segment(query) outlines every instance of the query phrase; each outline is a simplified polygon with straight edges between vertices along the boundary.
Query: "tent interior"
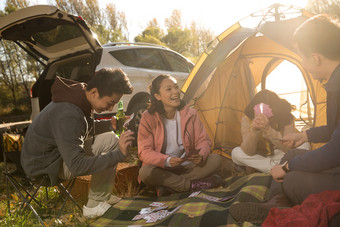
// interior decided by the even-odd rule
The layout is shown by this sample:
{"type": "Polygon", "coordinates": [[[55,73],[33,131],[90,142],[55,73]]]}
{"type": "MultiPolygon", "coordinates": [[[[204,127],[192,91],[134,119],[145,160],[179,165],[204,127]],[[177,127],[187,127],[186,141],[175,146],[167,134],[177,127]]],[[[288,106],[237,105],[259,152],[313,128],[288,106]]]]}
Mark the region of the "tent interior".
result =
{"type": "MultiPolygon", "coordinates": [[[[303,69],[298,55],[292,43],[293,34],[296,28],[313,15],[303,9],[276,4],[268,8],[253,14],[230,27],[216,38],[207,48],[198,61],[182,88],[184,94],[183,99],[197,110],[201,120],[214,144],[214,149],[221,149],[229,151],[233,148],[241,144],[241,119],[244,115],[245,108],[255,94],[262,89],[267,89],[273,91],[296,107],[293,113],[296,119],[296,125],[299,130],[304,130],[310,127],[325,124],[326,120],[325,112],[326,104],[326,94],[320,82],[313,79],[309,73],[303,69]]],[[[313,144],[314,148],[319,145],[313,144]]]]}

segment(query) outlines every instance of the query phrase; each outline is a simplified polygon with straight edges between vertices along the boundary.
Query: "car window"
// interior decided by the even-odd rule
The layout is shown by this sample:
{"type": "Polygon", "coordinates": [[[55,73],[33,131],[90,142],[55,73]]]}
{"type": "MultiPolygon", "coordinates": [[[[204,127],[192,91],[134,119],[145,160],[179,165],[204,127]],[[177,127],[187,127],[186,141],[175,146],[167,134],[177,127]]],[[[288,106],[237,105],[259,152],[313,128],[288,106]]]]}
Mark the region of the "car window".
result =
{"type": "Polygon", "coordinates": [[[82,82],[88,82],[91,77],[92,67],[93,67],[91,63],[93,60],[88,56],[80,56],[75,58],[71,59],[64,60],[57,62],[51,66],[51,68],[48,73],[48,74],[45,79],[54,79],[56,75],[57,76],[82,82]]]}
{"type": "Polygon", "coordinates": [[[164,61],[160,51],[155,49],[147,48],[143,49],[136,49],[137,54],[138,58],[138,67],[143,68],[159,70],[163,70],[170,71],[171,69],[164,61]]]}
{"type": "Polygon", "coordinates": [[[171,69],[169,65],[167,65],[163,58],[161,53],[159,50],[150,48],[133,48],[135,49],[130,49],[111,51],[110,54],[114,57],[121,63],[124,65],[134,67],[149,69],[162,70],[171,71],[171,69]]]}
{"type": "MultiPolygon", "coordinates": [[[[61,43],[68,40],[75,39],[75,38],[83,36],[82,32],[80,30],[76,25],[72,24],[59,24],[52,28],[52,26],[50,26],[45,28],[49,31],[38,32],[33,34],[32,35],[33,40],[43,46],[48,47],[52,46],[56,44],[61,43]]],[[[51,20],[51,24],[56,24],[54,23],[53,23],[51,20]]]]}
{"type": "Polygon", "coordinates": [[[135,51],[131,49],[126,49],[128,50],[120,50],[110,51],[109,53],[115,58],[122,64],[127,66],[136,67],[137,60],[137,56],[135,51]]]}
{"type": "Polygon", "coordinates": [[[193,67],[193,65],[181,56],[169,51],[163,51],[164,55],[165,53],[166,58],[171,66],[173,71],[180,72],[190,73],[193,67]]]}

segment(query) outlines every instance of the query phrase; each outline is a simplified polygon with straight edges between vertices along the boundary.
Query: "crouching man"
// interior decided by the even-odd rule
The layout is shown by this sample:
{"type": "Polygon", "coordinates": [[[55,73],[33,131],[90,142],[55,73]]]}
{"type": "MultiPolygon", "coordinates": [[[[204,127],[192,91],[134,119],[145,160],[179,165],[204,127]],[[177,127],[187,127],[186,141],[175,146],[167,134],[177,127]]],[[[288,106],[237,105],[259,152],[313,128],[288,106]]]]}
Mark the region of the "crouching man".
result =
{"type": "Polygon", "coordinates": [[[56,185],[57,181],[69,179],[84,175],[92,175],[87,205],[83,207],[83,213],[85,217],[94,218],[102,215],[110,208],[113,198],[111,194],[113,187],[116,165],[127,156],[127,149],[134,139],[133,132],[127,131],[123,133],[119,139],[112,130],[98,134],[98,130],[94,130],[93,110],[99,113],[108,110],[112,110],[124,94],[132,94],[132,87],[125,73],[119,69],[103,69],[95,73],[94,77],[86,84],[57,77],[52,87],[52,102],[44,108],[30,126],[26,134],[21,156],[21,162],[26,174],[33,178],[44,175],[48,175],[52,185],[56,185]]]}

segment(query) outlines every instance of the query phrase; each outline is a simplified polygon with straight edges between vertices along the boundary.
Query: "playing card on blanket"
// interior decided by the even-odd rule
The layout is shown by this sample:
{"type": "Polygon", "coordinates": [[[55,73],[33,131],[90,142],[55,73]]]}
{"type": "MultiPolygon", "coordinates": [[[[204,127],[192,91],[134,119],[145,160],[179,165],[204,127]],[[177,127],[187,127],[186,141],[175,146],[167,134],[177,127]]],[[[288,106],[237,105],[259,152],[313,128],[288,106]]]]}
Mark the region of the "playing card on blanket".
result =
{"type": "Polygon", "coordinates": [[[156,207],[151,210],[154,212],[160,210],[166,209],[168,206],[166,205],[161,207],[156,207]]]}
{"type": "Polygon", "coordinates": [[[153,202],[148,206],[155,207],[161,207],[165,205],[165,203],[159,202],[153,202]]]}
{"type": "Polygon", "coordinates": [[[216,202],[220,201],[221,198],[216,197],[207,195],[202,195],[199,197],[203,198],[207,199],[207,200],[216,202]]]}
{"type": "Polygon", "coordinates": [[[201,193],[201,191],[197,191],[192,193],[188,196],[188,198],[195,197],[201,193]]]}
{"type": "Polygon", "coordinates": [[[146,220],[146,223],[150,223],[155,222],[159,219],[153,214],[155,213],[150,213],[152,214],[148,214],[144,219],[146,220]]]}
{"type": "Polygon", "coordinates": [[[146,208],[142,208],[140,212],[138,213],[143,214],[147,214],[152,212],[152,208],[150,207],[146,208]]]}
{"type": "Polygon", "coordinates": [[[176,212],[176,211],[180,209],[182,205],[179,206],[175,208],[175,209],[171,211],[169,215],[176,212]]]}
{"type": "Polygon", "coordinates": [[[236,195],[231,195],[233,196],[222,197],[224,198],[219,199],[219,201],[224,202],[234,198],[236,195]]]}
{"type": "Polygon", "coordinates": [[[144,219],[144,217],[148,214],[139,214],[137,215],[132,219],[133,221],[137,220],[144,219]]]}

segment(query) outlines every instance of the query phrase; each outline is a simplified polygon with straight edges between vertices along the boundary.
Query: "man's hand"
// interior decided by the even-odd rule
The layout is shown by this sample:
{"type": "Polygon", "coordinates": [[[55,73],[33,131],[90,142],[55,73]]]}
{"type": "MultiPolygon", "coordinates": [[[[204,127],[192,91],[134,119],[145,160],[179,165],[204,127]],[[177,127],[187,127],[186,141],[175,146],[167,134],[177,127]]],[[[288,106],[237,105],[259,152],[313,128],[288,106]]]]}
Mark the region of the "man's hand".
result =
{"type": "Polygon", "coordinates": [[[129,130],[124,132],[120,135],[119,142],[119,148],[122,153],[126,156],[128,152],[128,146],[131,146],[134,139],[135,139],[133,135],[135,133],[129,130]]]}
{"type": "Polygon", "coordinates": [[[252,127],[256,130],[265,130],[269,125],[269,121],[267,117],[263,114],[260,114],[256,115],[252,122],[252,127]]]}
{"type": "Polygon", "coordinates": [[[306,132],[304,131],[305,132],[297,133],[292,133],[288,134],[283,137],[283,144],[288,147],[293,148],[295,148],[308,141],[308,138],[306,132]]]}
{"type": "MultiPolygon", "coordinates": [[[[113,129],[116,130],[117,122],[116,116],[112,116],[111,120],[111,124],[113,129]]],[[[126,117],[126,121],[128,121],[129,120],[131,116],[124,116],[126,117]]],[[[125,127],[127,126],[123,125],[124,128],[127,128],[125,127]]]]}
{"type": "Polygon", "coordinates": [[[286,174],[286,172],[282,169],[282,165],[280,163],[279,165],[275,165],[270,171],[271,174],[273,178],[276,182],[283,182],[283,179],[286,174]]]}
{"type": "Polygon", "coordinates": [[[203,160],[203,156],[202,156],[199,154],[192,154],[189,158],[188,156],[188,161],[190,161],[197,165],[201,164],[203,160]]]}
{"type": "Polygon", "coordinates": [[[183,161],[183,159],[182,158],[172,157],[170,159],[170,163],[171,167],[176,167],[180,165],[183,161]]]}

